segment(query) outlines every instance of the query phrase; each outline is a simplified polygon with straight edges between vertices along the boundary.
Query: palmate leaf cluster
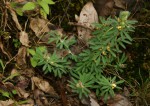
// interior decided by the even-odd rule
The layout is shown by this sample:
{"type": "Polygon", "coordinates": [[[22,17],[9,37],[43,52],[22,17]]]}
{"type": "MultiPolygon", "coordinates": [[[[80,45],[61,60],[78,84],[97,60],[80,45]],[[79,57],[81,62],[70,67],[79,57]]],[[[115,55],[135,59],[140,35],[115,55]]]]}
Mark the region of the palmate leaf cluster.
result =
{"type": "Polygon", "coordinates": [[[79,98],[82,98],[84,96],[88,96],[88,95],[90,92],[91,91],[87,88],[92,88],[94,83],[95,83],[95,79],[93,74],[92,76],[91,73],[82,73],[84,74],[78,73],[72,73],[72,81],[69,81],[70,85],[69,85],[73,90],[73,92],[75,92],[79,94],[79,98]]]}
{"type": "Polygon", "coordinates": [[[104,97],[104,100],[107,100],[109,96],[113,96],[111,97],[115,96],[114,89],[114,88],[121,89],[121,87],[117,86],[125,81],[121,80],[116,82],[116,76],[112,77],[114,78],[108,77],[109,78],[103,77],[105,76],[99,77],[97,74],[96,77],[97,81],[96,79],[97,84],[96,87],[97,85],[96,89],[97,87],[96,91],[96,95],[100,95],[100,96],[104,97]]]}
{"type": "MultiPolygon", "coordinates": [[[[114,68],[117,70],[122,70],[119,68],[122,68],[123,64],[126,60],[127,59],[124,53],[122,53],[122,48],[126,49],[125,44],[128,43],[126,44],[131,44],[132,40],[131,35],[130,37],[129,33],[134,31],[134,27],[132,25],[136,23],[136,21],[130,21],[126,19],[121,19],[122,15],[121,14],[119,18],[112,19],[112,18],[105,19],[101,17],[100,20],[101,20],[101,24],[98,23],[96,24],[95,25],[97,29],[97,30],[93,32],[94,37],[89,41],[89,48],[85,50],[81,53],[79,55],[79,61],[76,66],[77,66],[75,70],[77,71],[79,70],[83,72],[87,72],[91,71],[96,72],[99,70],[101,73],[101,70],[108,66],[116,67],[114,68]],[[121,21],[124,20],[123,22],[121,21]],[[123,25],[121,24],[124,23],[123,25]],[[120,56],[121,55],[123,56],[120,56]]],[[[128,13],[124,12],[128,15],[130,13],[126,12],[128,13]]]]}
{"type": "Polygon", "coordinates": [[[55,53],[51,54],[48,53],[46,48],[44,47],[37,47],[36,50],[32,49],[27,50],[29,51],[29,52],[32,56],[31,60],[30,58],[31,62],[31,65],[34,67],[38,66],[42,66],[42,70],[43,70],[45,74],[50,73],[54,73],[55,76],[61,77],[63,73],[64,74],[67,73],[70,69],[70,65],[69,67],[70,62],[68,62],[66,58],[62,58],[54,52],[55,53]]]}
{"type": "MultiPolygon", "coordinates": [[[[122,11],[117,19],[117,17],[113,18],[110,17],[106,19],[100,17],[100,23],[98,23],[94,24],[96,28],[96,29],[93,33],[94,36],[89,41],[89,48],[85,50],[81,53],[78,56],[78,62],[77,62],[75,67],[74,68],[74,73],[81,73],[84,75],[85,73],[89,74],[90,73],[92,78],[94,75],[94,79],[95,83],[91,83],[91,85],[88,85],[88,89],[96,89],[96,94],[99,96],[103,96],[105,100],[110,96],[114,96],[114,88],[116,88],[120,89],[121,88],[116,85],[123,82],[122,80],[118,81],[116,81],[116,77],[110,78],[112,77],[106,78],[107,74],[103,72],[105,72],[105,70],[110,70],[114,71],[123,72],[123,68],[127,66],[124,64],[127,59],[128,58],[124,55],[126,54],[122,52],[122,49],[126,49],[126,44],[131,44],[132,42],[132,38],[129,34],[134,31],[134,26],[133,26],[136,22],[137,21],[127,19],[130,14],[128,11],[123,11],[123,13],[122,11]]],[[[72,89],[76,92],[80,94],[81,93],[86,96],[83,92],[77,92],[78,86],[74,86],[79,82],[83,84],[81,85],[86,85],[86,81],[82,82],[80,79],[82,78],[76,78],[76,82],[74,78],[72,78],[74,82],[70,83],[72,89]]],[[[85,87],[81,89],[86,89],[85,87]]]]}
{"type": "Polygon", "coordinates": [[[59,35],[57,32],[53,31],[49,32],[50,38],[48,43],[54,45],[55,43],[54,51],[50,52],[49,53],[46,47],[39,46],[41,47],[37,47],[34,49],[28,49],[28,52],[33,56],[30,58],[31,64],[33,67],[39,66],[42,66],[42,69],[46,75],[48,73],[53,73],[54,75],[54,76],[58,77],[56,76],[60,77],[64,74],[68,73],[71,69],[71,65],[70,58],[73,60],[76,60],[76,56],[71,52],[70,48],[71,44],[72,46],[76,41],[74,37],[70,38],[68,38],[68,36],[63,35],[59,35]],[[68,52],[65,56],[61,56],[59,52],[62,52],[60,51],[64,50],[68,52]]]}

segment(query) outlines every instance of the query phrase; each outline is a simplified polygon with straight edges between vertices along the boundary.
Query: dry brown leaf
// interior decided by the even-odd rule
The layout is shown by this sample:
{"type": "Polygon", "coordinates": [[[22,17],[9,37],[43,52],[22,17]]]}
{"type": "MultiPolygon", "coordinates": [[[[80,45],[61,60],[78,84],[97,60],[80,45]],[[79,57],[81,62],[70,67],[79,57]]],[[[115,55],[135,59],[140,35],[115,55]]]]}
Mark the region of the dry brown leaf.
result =
{"type": "Polygon", "coordinates": [[[58,28],[47,20],[38,18],[31,18],[30,21],[30,27],[38,38],[42,41],[44,42],[48,42],[49,38],[50,35],[48,34],[47,33],[53,30],[53,31],[57,31],[59,35],[62,35],[63,31],[61,28],[58,28]]]}
{"type": "Polygon", "coordinates": [[[90,103],[91,101],[90,105],[93,106],[100,106],[97,102],[96,100],[91,97],[90,98],[90,103]]]}
{"type": "Polygon", "coordinates": [[[45,33],[50,32],[50,30],[48,26],[51,24],[48,22],[48,20],[37,18],[31,18],[30,21],[30,27],[38,38],[43,41],[46,42],[48,41],[49,35],[45,33]]]}
{"type": "Polygon", "coordinates": [[[127,98],[130,94],[130,93],[127,87],[124,87],[124,91],[123,93],[127,98]]]}
{"type": "Polygon", "coordinates": [[[116,94],[115,97],[112,98],[108,100],[107,104],[109,105],[107,106],[133,106],[131,102],[125,97],[119,94],[116,94]]]}
{"type": "Polygon", "coordinates": [[[116,8],[117,7],[123,9],[125,9],[125,1],[123,0],[114,0],[116,8]]]}
{"type": "Polygon", "coordinates": [[[57,95],[53,87],[46,81],[37,77],[33,77],[31,78],[32,82],[37,86],[35,87],[39,87],[37,88],[43,91],[43,92],[55,95],[57,95]]]}
{"type": "Polygon", "coordinates": [[[19,87],[16,87],[16,90],[19,97],[27,99],[25,98],[29,97],[30,94],[28,93],[23,89],[19,87]]]}
{"type": "Polygon", "coordinates": [[[37,89],[33,91],[34,95],[34,98],[37,105],[42,106],[49,106],[49,105],[48,101],[46,97],[44,97],[44,93],[42,91],[38,89],[37,89]],[[42,94],[43,96],[41,96],[42,94]]]}
{"type": "Polygon", "coordinates": [[[3,53],[9,58],[7,59],[11,59],[11,57],[12,57],[10,53],[4,49],[4,46],[0,38],[0,48],[3,53]]]}
{"type": "Polygon", "coordinates": [[[19,39],[22,45],[26,46],[27,48],[29,45],[29,40],[28,35],[25,31],[21,31],[19,34],[19,39]]]}
{"type": "Polygon", "coordinates": [[[20,72],[22,73],[20,74],[27,76],[25,77],[30,77],[30,79],[33,75],[34,77],[35,71],[34,73],[34,68],[26,68],[20,72]]]}
{"type": "Polygon", "coordinates": [[[11,99],[8,100],[4,101],[0,101],[0,106],[14,106],[12,105],[16,102],[11,99]]]}
{"type": "Polygon", "coordinates": [[[90,105],[90,99],[86,97],[82,97],[84,98],[81,98],[81,103],[88,106],[90,105]]]}
{"type": "Polygon", "coordinates": [[[27,64],[26,65],[26,60],[27,48],[23,46],[20,48],[19,48],[16,60],[17,61],[17,65],[22,68],[26,68],[27,64]]]}
{"type": "Polygon", "coordinates": [[[22,28],[18,20],[16,13],[12,8],[13,7],[11,7],[9,2],[6,3],[8,9],[9,9],[10,12],[12,16],[13,21],[15,22],[16,26],[18,29],[18,30],[22,31],[22,28]]]}
{"type": "MultiPolygon", "coordinates": [[[[94,23],[98,22],[98,16],[96,11],[94,7],[93,8],[93,3],[92,2],[88,2],[83,8],[78,19],[78,23],[88,27],[92,27],[93,29],[92,23],[94,23]]],[[[77,27],[79,39],[84,40],[82,41],[86,41],[91,38],[91,30],[86,28],[81,27],[77,27]]],[[[77,19],[77,16],[76,17],[77,19]]]]}
{"type": "Polygon", "coordinates": [[[5,82],[4,84],[8,91],[11,91],[15,89],[15,85],[14,87],[13,83],[9,82],[5,82]]]}
{"type": "Polygon", "coordinates": [[[16,76],[15,81],[16,85],[15,83],[15,87],[18,87],[22,89],[26,89],[29,85],[30,79],[21,73],[23,73],[23,72],[27,74],[29,73],[25,70],[27,69],[23,70],[21,70],[13,69],[11,72],[12,77],[13,75],[17,75],[17,74],[20,76],[16,76]]]}
{"type": "Polygon", "coordinates": [[[51,31],[50,30],[48,26],[49,23],[48,20],[37,18],[31,18],[30,21],[30,28],[33,30],[37,37],[41,37],[39,36],[43,33],[51,31]]]}

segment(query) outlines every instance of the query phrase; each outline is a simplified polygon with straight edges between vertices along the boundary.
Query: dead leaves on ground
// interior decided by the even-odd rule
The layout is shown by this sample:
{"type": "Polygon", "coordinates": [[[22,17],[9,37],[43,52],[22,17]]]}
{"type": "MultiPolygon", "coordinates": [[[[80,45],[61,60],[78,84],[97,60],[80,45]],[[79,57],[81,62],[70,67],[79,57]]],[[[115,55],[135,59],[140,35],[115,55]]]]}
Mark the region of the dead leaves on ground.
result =
{"type": "Polygon", "coordinates": [[[53,87],[51,86],[50,85],[47,81],[44,80],[37,77],[33,77],[31,78],[32,82],[32,90],[36,89],[35,88],[35,86],[39,89],[46,93],[55,95],[56,97],[57,95],[53,87]]]}
{"type": "Polygon", "coordinates": [[[112,98],[108,100],[107,105],[110,106],[133,106],[131,102],[125,97],[119,94],[116,94],[115,97],[112,98]]]}
{"type": "Polygon", "coordinates": [[[16,60],[17,64],[20,68],[25,69],[27,66],[26,58],[27,52],[27,48],[23,46],[19,48],[16,60]]]}
{"type": "Polygon", "coordinates": [[[60,35],[62,35],[63,31],[61,28],[58,28],[47,20],[45,19],[35,18],[31,18],[30,21],[30,27],[35,34],[39,39],[40,40],[47,43],[49,39],[49,36],[51,35],[47,34],[51,31],[55,31],[60,35]]]}
{"type": "MultiPolygon", "coordinates": [[[[27,75],[23,74],[25,73],[23,72],[27,70],[21,70],[13,69],[10,76],[6,79],[8,80],[2,80],[4,81],[0,83],[0,92],[1,90],[5,93],[6,91],[5,97],[11,98],[17,95],[19,97],[18,100],[13,100],[9,99],[5,101],[0,101],[0,106],[9,106],[14,103],[19,104],[19,100],[22,99],[24,101],[26,101],[24,105],[16,105],[19,106],[33,106],[34,104],[38,104],[40,106],[48,106],[49,104],[48,99],[44,96],[47,94],[55,96],[59,96],[58,95],[54,89],[49,83],[49,82],[40,78],[36,77],[31,77],[32,75],[27,76],[27,75]],[[9,81],[14,80],[16,81],[14,81],[15,85],[9,81]],[[27,88],[32,88],[32,92],[30,89],[28,91],[27,88]],[[19,76],[15,76],[16,74],[20,74],[19,76]],[[14,91],[16,92],[15,94],[13,93],[14,91]],[[35,103],[31,101],[34,101],[35,99],[35,103]],[[30,100],[30,103],[29,102],[28,100],[30,100]],[[32,84],[29,83],[33,82],[32,83],[32,84]],[[8,104],[5,103],[8,102],[8,104]],[[4,104],[6,105],[3,105],[4,104]]],[[[28,69],[31,71],[34,71],[30,69],[28,69]]],[[[2,93],[1,91],[0,93],[2,93]]]]}
{"type": "Polygon", "coordinates": [[[0,101],[0,106],[10,106],[14,104],[15,102],[11,99],[4,101],[0,101]]]}
{"type": "MultiPolygon", "coordinates": [[[[19,70],[14,69],[11,74],[11,77],[6,80],[2,83],[0,83],[0,89],[12,92],[11,90],[15,89],[20,100],[21,99],[26,100],[28,101],[24,104],[20,105],[17,106],[33,106],[34,104],[47,106],[50,105],[50,102],[46,95],[52,95],[56,97],[60,98],[53,87],[54,86],[51,86],[49,82],[45,80],[40,77],[35,76],[35,74],[32,69],[28,69],[27,66],[27,48],[30,47],[30,42],[32,43],[29,38],[35,36],[33,35],[29,35],[29,33],[23,29],[19,22],[16,14],[14,10],[11,8],[9,3],[7,3],[7,7],[9,10],[16,27],[20,32],[19,33],[19,38],[18,38],[22,45],[18,50],[16,61],[18,67],[19,65],[19,70]],[[14,79],[14,83],[9,82],[14,79]],[[20,76],[16,75],[20,74],[20,76]]],[[[94,7],[92,2],[88,2],[83,8],[79,16],[76,16],[77,24],[76,22],[77,29],[78,39],[87,42],[92,36],[91,32],[94,28],[93,23],[97,23],[99,21],[98,19],[98,15],[102,16],[106,16],[111,15],[114,6],[119,7],[117,8],[125,9],[124,1],[122,0],[95,0],[95,4],[94,7]]],[[[29,25],[31,30],[33,31],[35,35],[39,40],[47,43],[49,38],[49,34],[48,33],[53,30],[57,31],[60,35],[60,36],[64,33],[62,28],[58,28],[47,20],[39,18],[30,18],[29,25]]],[[[108,106],[132,106],[132,105],[127,98],[117,93],[115,97],[108,100],[108,106]]],[[[84,104],[88,106],[101,106],[98,104],[100,104],[96,99],[91,96],[87,99],[86,97],[84,101],[80,101],[84,104]]],[[[9,99],[5,101],[0,101],[0,106],[9,106],[15,104],[17,101],[10,99],[9,99]]],[[[2,51],[9,59],[11,58],[8,53],[4,50],[3,44],[0,41],[0,47],[2,51]]],[[[80,102],[75,98],[66,98],[69,100],[75,102],[73,101],[80,102]]],[[[63,52],[62,55],[65,55],[66,51],[60,51],[60,53],[63,52]]]]}
{"type": "Polygon", "coordinates": [[[19,39],[22,45],[26,46],[27,48],[29,46],[29,42],[28,33],[24,32],[26,31],[21,31],[19,34],[19,39]]]}

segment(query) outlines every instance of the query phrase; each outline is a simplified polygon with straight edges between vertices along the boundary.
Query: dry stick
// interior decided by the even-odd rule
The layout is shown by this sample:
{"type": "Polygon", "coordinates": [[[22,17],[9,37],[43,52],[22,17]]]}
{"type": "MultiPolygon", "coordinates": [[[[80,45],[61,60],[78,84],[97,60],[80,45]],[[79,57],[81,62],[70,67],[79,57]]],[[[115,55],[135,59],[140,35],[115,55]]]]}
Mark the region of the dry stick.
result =
{"type": "Polygon", "coordinates": [[[68,5],[62,18],[60,22],[59,26],[61,26],[61,24],[67,14],[67,12],[71,3],[71,0],[68,0],[68,5]]]}
{"type": "Polygon", "coordinates": [[[6,63],[4,67],[3,73],[4,75],[4,71],[7,65],[14,59],[16,59],[14,58],[18,55],[17,54],[13,57],[7,62],[6,63]]]}
{"type": "MultiPolygon", "coordinates": [[[[44,28],[48,27],[46,26],[51,22],[47,22],[45,26],[46,27],[43,27],[37,34],[37,37],[44,29],[44,28]]],[[[38,44],[46,32],[44,34],[43,32],[41,36],[37,42],[37,44],[38,44]]]]}
{"type": "Polygon", "coordinates": [[[138,10],[136,9],[137,5],[139,2],[139,0],[136,0],[136,4],[134,6],[134,10],[135,10],[132,16],[131,17],[131,18],[135,15],[138,10]]]}
{"type": "MultiPolygon", "coordinates": [[[[42,94],[39,96],[44,97],[46,97],[58,99],[62,99],[61,98],[60,96],[56,96],[51,94],[42,94]]],[[[66,95],[68,99],[68,97],[74,97],[79,95],[77,94],[69,94],[71,95],[66,95]]]]}
{"type": "Polygon", "coordinates": [[[150,24],[147,24],[147,23],[143,25],[138,25],[135,27],[150,27],[150,24]]]}
{"type": "Polygon", "coordinates": [[[68,24],[70,25],[82,27],[88,29],[92,31],[94,28],[86,26],[86,25],[81,23],[69,22],[68,24]]]}

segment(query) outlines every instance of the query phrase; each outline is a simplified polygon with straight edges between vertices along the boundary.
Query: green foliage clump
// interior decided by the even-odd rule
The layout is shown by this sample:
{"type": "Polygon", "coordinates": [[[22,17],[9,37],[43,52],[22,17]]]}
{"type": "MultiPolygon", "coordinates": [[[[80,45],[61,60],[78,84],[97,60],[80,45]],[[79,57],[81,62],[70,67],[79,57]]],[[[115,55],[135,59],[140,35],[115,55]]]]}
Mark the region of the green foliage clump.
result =
{"type": "MultiPolygon", "coordinates": [[[[127,19],[130,14],[128,11],[124,11],[120,13],[119,18],[115,17],[115,19],[110,18],[105,19],[101,17],[100,20],[101,23],[96,23],[95,25],[96,29],[93,33],[93,38],[89,40],[89,48],[85,50],[81,53],[78,56],[78,62],[77,62],[75,67],[74,68],[74,73],[79,73],[84,75],[82,77],[86,76],[86,74],[92,73],[91,76],[95,78],[95,83],[93,83],[93,86],[91,85],[87,88],[92,89],[96,89],[97,93],[96,92],[97,96],[103,96],[106,101],[109,96],[114,96],[114,88],[119,88],[121,87],[116,86],[124,81],[121,80],[116,82],[116,77],[111,78],[107,78],[107,74],[103,72],[107,71],[105,70],[112,71],[122,71],[120,72],[124,71],[122,70],[125,66],[124,62],[125,62],[127,58],[123,52],[122,53],[122,48],[126,49],[125,43],[126,44],[131,44],[132,40],[132,38],[129,34],[134,31],[134,26],[132,25],[136,23],[136,21],[132,20],[127,20],[127,19]]],[[[83,84],[87,81],[82,82],[82,81],[78,79],[77,78],[75,82],[73,78],[73,80],[74,84],[70,82],[71,87],[74,89],[78,89],[78,87],[72,85],[76,85],[79,82],[83,84]]],[[[82,92],[83,95],[87,96],[89,94],[86,94],[82,92]]]]}
{"type": "Polygon", "coordinates": [[[39,9],[41,16],[42,16],[46,19],[47,19],[47,15],[49,15],[50,11],[49,5],[52,5],[56,3],[51,0],[38,0],[35,2],[28,2],[22,5],[18,3],[12,2],[11,3],[11,7],[13,7],[16,11],[18,15],[23,16],[23,12],[33,10],[39,8],[37,7],[41,7],[39,9]]]}
{"type": "Polygon", "coordinates": [[[93,74],[92,76],[91,73],[82,73],[84,74],[78,73],[72,73],[72,81],[69,81],[70,85],[68,85],[72,88],[73,92],[75,92],[79,94],[79,98],[82,98],[84,96],[88,96],[88,95],[90,92],[89,88],[92,88],[94,83],[95,83],[95,79],[93,74]]]}
{"type": "Polygon", "coordinates": [[[132,40],[132,38],[129,34],[134,31],[134,26],[132,25],[136,23],[136,21],[132,20],[128,20],[128,18],[130,14],[128,11],[122,11],[117,19],[117,17],[113,18],[115,19],[108,17],[110,18],[105,19],[101,17],[100,20],[101,23],[98,23],[94,24],[96,28],[96,29],[93,33],[93,37],[88,41],[89,47],[79,54],[75,55],[71,52],[70,48],[76,41],[74,37],[70,38],[68,36],[60,35],[59,34],[55,32],[51,32],[50,34],[50,38],[48,43],[53,45],[54,47],[55,45],[54,50],[53,52],[49,52],[43,47],[37,47],[36,50],[32,49],[29,49],[29,53],[32,55],[31,59],[31,63],[34,67],[38,66],[42,66],[44,68],[42,68],[45,73],[52,72],[53,72],[55,76],[59,76],[60,77],[65,73],[70,73],[71,77],[71,80],[69,81],[69,85],[72,89],[74,93],[75,92],[79,94],[79,98],[82,98],[84,96],[88,96],[89,94],[91,89],[95,89],[96,91],[97,96],[103,96],[106,101],[110,95],[111,97],[115,95],[114,91],[115,87],[117,89],[122,89],[117,85],[123,83],[123,80],[120,80],[115,77],[111,77],[113,76],[106,73],[108,71],[112,71],[123,72],[123,67],[124,69],[126,65],[124,64],[127,59],[127,58],[123,52],[122,53],[122,48],[126,49],[126,44],[131,44],[132,40]],[[57,51],[60,51],[63,50],[67,51],[67,54],[64,56],[58,54],[57,51]]]}
{"type": "Polygon", "coordinates": [[[67,72],[69,69],[69,65],[70,63],[65,59],[67,58],[62,58],[54,52],[53,54],[49,54],[46,49],[45,47],[37,47],[35,51],[32,49],[30,49],[28,50],[31,55],[32,55],[31,62],[32,66],[34,67],[38,66],[42,66],[42,68],[45,74],[49,72],[49,73],[52,72],[53,72],[55,76],[57,76],[61,77],[63,73],[67,73],[67,72]]]}
{"type": "Polygon", "coordinates": [[[46,47],[38,47],[34,50],[35,49],[28,49],[29,52],[32,56],[31,61],[31,65],[34,67],[38,66],[42,66],[44,68],[42,68],[45,74],[48,73],[49,73],[53,72],[55,76],[57,76],[61,77],[63,73],[64,74],[68,72],[69,72],[71,63],[69,60],[69,58],[76,60],[76,56],[73,54],[69,48],[70,48],[70,46],[76,42],[74,37],[73,37],[69,39],[68,38],[67,36],[61,36],[59,35],[55,32],[51,32],[50,35],[49,43],[56,44],[56,50],[55,50],[51,53],[47,51],[46,47]],[[63,57],[60,55],[61,54],[56,51],[60,50],[58,51],[63,50],[64,50],[68,52],[66,56],[63,57]]]}

